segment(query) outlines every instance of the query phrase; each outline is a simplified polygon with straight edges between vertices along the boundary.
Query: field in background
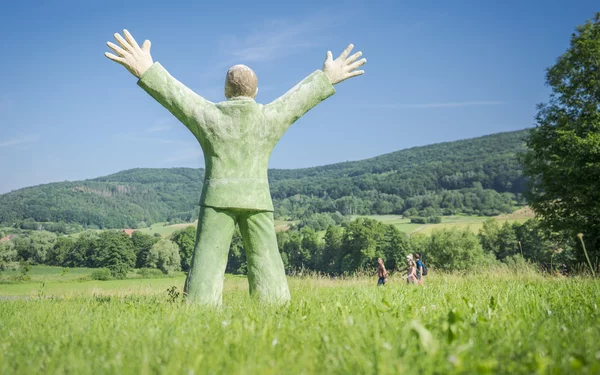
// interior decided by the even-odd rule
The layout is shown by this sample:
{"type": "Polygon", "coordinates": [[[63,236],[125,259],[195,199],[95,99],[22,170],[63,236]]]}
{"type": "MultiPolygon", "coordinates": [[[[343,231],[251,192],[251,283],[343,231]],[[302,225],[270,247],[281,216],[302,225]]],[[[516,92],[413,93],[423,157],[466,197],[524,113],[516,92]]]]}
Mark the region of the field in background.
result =
{"type": "Polygon", "coordinates": [[[486,220],[493,218],[501,224],[505,222],[524,222],[534,217],[534,212],[527,206],[521,208],[510,214],[505,214],[493,217],[481,216],[469,216],[465,215],[447,216],[442,216],[442,223],[436,224],[416,224],[410,223],[410,219],[403,218],[401,215],[376,215],[362,216],[378,220],[386,224],[390,224],[395,226],[400,230],[408,234],[419,233],[430,234],[433,230],[445,228],[465,229],[468,228],[474,233],[478,233],[486,220]]]}
{"type": "MultiPolygon", "coordinates": [[[[508,269],[485,271],[478,275],[429,274],[423,287],[406,285],[399,276],[392,275],[386,287],[377,287],[375,278],[361,277],[345,279],[313,278],[289,278],[292,300],[288,307],[270,307],[249,297],[245,277],[226,276],[223,309],[212,309],[183,303],[180,297],[166,291],[174,286],[181,292],[184,277],[103,281],[56,281],[58,269],[33,267],[32,274],[48,276],[26,284],[0,284],[0,334],[3,338],[0,353],[0,373],[23,374],[42,373],[113,374],[177,373],[196,374],[204,373],[263,374],[299,373],[464,374],[599,373],[600,315],[596,301],[600,300],[600,281],[584,278],[551,278],[528,272],[517,273],[508,269]]],[[[84,274],[90,270],[70,270],[75,274],[84,274]]]]}
{"type": "Polygon", "coordinates": [[[173,233],[177,231],[193,225],[195,228],[197,225],[197,220],[192,223],[184,223],[178,224],[168,225],[168,223],[156,223],[147,228],[135,230],[146,234],[154,235],[152,234],[157,233],[164,237],[170,237],[173,233]]]}
{"type": "MultiPolygon", "coordinates": [[[[430,234],[434,229],[449,228],[454,228],[461,229],[468,228],[477,234],[482,227],[483,222],[491,218],[484,216],[469,216],[465,215],[449,216],[443,216],[441,224],[416,224],[410,223],[410,219],[407,219],[400,215],[369,215],[367,216],[353,216],[352,219],[359,217],[367,217],[378,220],[384,223],[393,225],[407,234],[418,233],[430,234]]],[[[193,223],[185,223],[170,225],[165,225],[168,223],[157,223],[147,228],[139,229],[139,231],[147,234],[159,233],[162,237],[169,237],[176,231],[192,225],[197,227],[197,220],[193,223]]],[[[493,217],[501,224],[506,221],[511,222],[523,222],[535,216],[529,207],[523,207],[510,214],[501,215],[493,217]]],[[[288,230],[292,224],[298,223],[294,221],[275,220],[275,230],[278,232],[288,230]]],[[[321,239],[324,235],[325,231],[319,231],[321,239]]]]}
{"type": "MultiPolygon", "coordinates": [[[[71,282],[89,278],[94,269],[88,268],[72,268],[66,269],[62,267],[41,265],[32,266],[28,276],[31,278],[30,283],[48,282],[71,282]]],[[[2,289],[3,283],[8,282],[13,278],[20,275],[19,267],[17,263],[14,263],[12,268],[0,272],[0,295],[2,295],[2,289]]]]}
{"type": "MultiPolygon", "coordinates": [[[[193,223],[183,223],[179,224],[167,225],[169,223],[156,223],[149,227],[137,230],[143,233],[153,235],[155,232],[166,238],[171,236],[175,232],[179,230],[183,229],[189,226],[197,227],[197,220],[193,223]]],[[[275,220],[275,229],[277,232],[281,231],[285,231],[289,229],[291,224],[296,223],[293,221],[275,220]]]]}

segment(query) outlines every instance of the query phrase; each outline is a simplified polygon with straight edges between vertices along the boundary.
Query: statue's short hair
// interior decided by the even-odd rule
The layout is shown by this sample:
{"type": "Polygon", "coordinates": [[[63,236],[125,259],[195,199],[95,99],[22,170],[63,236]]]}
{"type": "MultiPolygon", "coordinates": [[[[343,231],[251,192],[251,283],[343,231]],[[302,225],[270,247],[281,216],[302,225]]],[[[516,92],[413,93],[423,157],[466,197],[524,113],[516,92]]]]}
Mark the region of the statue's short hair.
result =
{"type": "Polygon", "coordinates": [[[226,76],[225,93],[226,98],[230,99],[230,98],[242,96],[254,98],[256,96],[258,88],[258,80],[254,71],[245,65],[235,65],[229,69],[226,76]]]}

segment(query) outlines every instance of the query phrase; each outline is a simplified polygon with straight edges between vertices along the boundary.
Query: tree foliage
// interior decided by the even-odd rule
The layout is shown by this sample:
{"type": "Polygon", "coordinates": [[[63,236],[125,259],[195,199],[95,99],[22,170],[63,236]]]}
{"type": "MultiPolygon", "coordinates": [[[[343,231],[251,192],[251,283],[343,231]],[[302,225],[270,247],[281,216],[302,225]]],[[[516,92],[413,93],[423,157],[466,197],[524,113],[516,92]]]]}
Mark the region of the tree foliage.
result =
{"type": "Polygon", "coordinates": [[[94,248],[94,252],[89,255],[90,265],[96,268],[108,268],[111,272],[112,276],[116,278],[125,278],[130,269],[135,266],[136,260],[133,243],[128,235],[122,232],[112,231],[102,231],[96,240],[94,248]]]}
{"type": "Polygon", "coordinates": [[[167,274],[172,272],[181,270],[181,263],[178,246],[169,239],[161,239],[152,246],[148,255],[145,261],[144,267],[155,268],[160,269],[163,273],[167,274]]]}
{"type": "Polygon", "coordinates": [[[495,259],[493,255],[485,253],[477,236],[471,232],[468,228],[463,229],[448,229],[434,230],[431,235],[426,241],[423,252],[427,257],[428,264],[436,268],[447,270],[473,270],[485,265],[492,263],[495,259]]]}
{"type": "MultiPolygon", "coordinates": [[[[345,221],[339,226],[330,226],[324,231],[317,231],[309,225],[277,233],[277,243],[287,272],[315,271],[331,275],[351,274],[360,271],[374,272],[379,256],[383,259],[387,268],[392,271],[405,271],[405,256],[410,253],[420,252],[428,266],[434,269],[470,271],[500,261],[508,264],[525,261],[535,263],[547,270],[560,264],[572,264],[575,260],[575,241],[550,230],[534,219],[521,223],[517,222],[500,224],[494,219],[485,222],[477,236],[468,230],[447,229],[434,231],[431,236],[417,233],[409,237],[395,226],[365,217],[349,221],[345,221]]],[[[133,266],[141,267],[141,275],[150,275],[159,268],[164,274],[174,272],[189,264],[194,247],[195,227],[191,226],[173,234],[172,240],[139,233],[129,237],[126,233],[110,230],[101,232],[87,231],[73,237],[67,236],[53,237],[52,233],[43,231],[22,233],[7,241],[0,242],[0,262],[5,267],[11,263],[20,260],[29,264],[35,259],[41,259],[38,253],[45,253],[45,264],[66,267],[108,268],[114,278],[124,277],[133,266]],[[25,260],[20,254],[29,256],[25,260]]],[[[247,263],[244,242],[237,228],[230,245],[226,273],[247,274],[247,263]]]]}
{"type": "Polygon", "coordinates": [[[569,48],[547,72],[547,83],[552,89],[549,102],[539,105],[539,111],[536,118],[537,126],[531,129],[527,143],[530,150],[523,155],[524,173],[532,179],[528,198],[537,215],[554,231],[565,231],[572,237],[581,232],[588,243],[588,247],[600,254],[600,12],[593,19],[578,27],[571,39],[569,48]]]}
{"type": "Polygon", "coordinates": [[[132,233],[131,239],[133,243],[134,250],[136,257],[136,268],[151,267],[147,264],[152,263],[149,260],[150,254],[153,247],[159,240],[157,237],[137,231],[132,233]]]}
{"type": "Polygon", "coordinates": [[[233,236],[228,255],[228,260],[226,268],[226,272],[237,274],[247,274],[247,263],[246,256],[243,239],[239,230],[237,226],[233,236]]]}
{"type": "Polygon", "coordinates": [[[17,252],[15,249],[14,243],[11,241],[0,241],[0,272],[9,266],[7,265],[17,260],[17,252]]]}
{"type": "Polygon", "coordinates": [[[181,267],[182,270],[187,272],[190,268],[192,255],[194,250],[196,234],[196,228],[193,226],[189,226],[185,228],[174,233],[171,237],[174,242],[178,245],[180,253],[181,267]]]}

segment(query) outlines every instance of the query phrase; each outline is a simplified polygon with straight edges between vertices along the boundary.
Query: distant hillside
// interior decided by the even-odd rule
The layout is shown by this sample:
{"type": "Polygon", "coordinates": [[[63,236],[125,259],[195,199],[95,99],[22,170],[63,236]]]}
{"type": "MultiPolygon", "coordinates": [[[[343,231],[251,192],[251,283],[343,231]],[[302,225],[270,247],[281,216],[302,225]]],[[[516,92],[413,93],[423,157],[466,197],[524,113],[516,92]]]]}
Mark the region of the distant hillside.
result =
{"type": "MultiPolygon", "coordinates": [[[[516,153],[524,150],[524,141],[527,131],[521,130],[403,150],[360,161],[348,162],[310,168],[288,170],[274,169],[269,171],[272,193],[278,217],[297,218],[320,212],[340,212],[344,214],[386,214],[391,213],[428,216],[463,212],[493,215],[509,211],[524,188],[524,179],[516,159],[516,153]]],[[[49,184],[26,188],[0,195],[0,223],[6,225],[21,221],[79,223],[83,225],[104,228],[136,227],[164,221],[191,220],[196,217],[204,169],[172,168],[168,169],[133,169],[90,180],[49,184]]]]}

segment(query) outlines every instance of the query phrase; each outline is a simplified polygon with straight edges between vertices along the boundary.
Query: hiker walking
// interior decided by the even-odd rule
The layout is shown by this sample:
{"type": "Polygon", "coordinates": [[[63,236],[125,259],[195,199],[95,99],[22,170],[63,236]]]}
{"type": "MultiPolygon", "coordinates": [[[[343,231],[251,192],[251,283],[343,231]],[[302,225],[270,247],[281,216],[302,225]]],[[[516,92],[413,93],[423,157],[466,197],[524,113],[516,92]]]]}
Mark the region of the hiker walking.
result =
{"type": "Polygon", "coordinates": [[[411,253],[406,257],[407,263],[407,284],[414,283],[418,282],[417,281],[416,272],[416,264],[411,253]]]}
{"type": "Polygon", "coordinates": [[[416,265],[416,274],[419,286],[423,284],[423,276],[426,274],[424,265],[421,259],[421,254],[417,252],[415,253],[416,265]]]}
{"type": "Polygon", "coordinates": [[[378,286],[382,285],[386,285],[385,284],[387,280],[387,271],[383,262],[382,258],[378,258],[378,286]]]}

